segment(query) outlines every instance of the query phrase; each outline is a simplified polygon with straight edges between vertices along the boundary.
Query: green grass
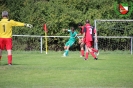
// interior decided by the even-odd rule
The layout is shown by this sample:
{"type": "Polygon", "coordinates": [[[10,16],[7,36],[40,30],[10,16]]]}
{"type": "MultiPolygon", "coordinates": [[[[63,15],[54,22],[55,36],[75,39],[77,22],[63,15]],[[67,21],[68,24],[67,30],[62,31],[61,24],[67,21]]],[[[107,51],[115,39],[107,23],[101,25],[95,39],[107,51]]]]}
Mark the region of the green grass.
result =
{"type": "Polygon", "coordinates": [[[70,52],[68,57],[61,57],[63,53],[64,52],[59,52],[49,51],[47,55],[43,51],[42,55],[39,51],[21,52],[23,51],[13,51],[13,65],[8,67],[7,62],[7,54],[5,51],[3,54],[2,60],[0,63],[0,88],[132,88],[133,86],[133,55],[130,55],[130,52],[123,52],[123,53],[118,51],[110,52],[105,52],[101,51],[98,60],[94,60],[90,54],[89,56],[89,60],[86,61],[82,59],[84,58],[79,57],[79,53],[78,51],[74,52],[70,52]]]}

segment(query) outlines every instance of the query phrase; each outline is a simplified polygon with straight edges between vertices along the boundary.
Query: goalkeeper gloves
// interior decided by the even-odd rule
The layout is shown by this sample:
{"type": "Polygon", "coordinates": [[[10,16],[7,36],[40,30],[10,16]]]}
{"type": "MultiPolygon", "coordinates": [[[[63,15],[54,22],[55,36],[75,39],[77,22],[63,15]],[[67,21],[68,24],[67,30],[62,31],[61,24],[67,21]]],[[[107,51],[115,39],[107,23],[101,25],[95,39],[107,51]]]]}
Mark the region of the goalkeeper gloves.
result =
{"type": "Polygon", "coordinates": [[[30,24],[25,24],[26,27],[31,28],[34,26],[30,24]]]}

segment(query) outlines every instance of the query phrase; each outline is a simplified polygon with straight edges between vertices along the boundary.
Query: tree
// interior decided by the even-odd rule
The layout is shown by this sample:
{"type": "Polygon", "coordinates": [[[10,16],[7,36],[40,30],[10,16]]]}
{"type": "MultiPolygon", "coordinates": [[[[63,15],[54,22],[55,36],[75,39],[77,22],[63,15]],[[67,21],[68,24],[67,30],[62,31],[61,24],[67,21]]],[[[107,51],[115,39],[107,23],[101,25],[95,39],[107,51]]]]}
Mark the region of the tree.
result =
{"type": "MultiPolygon", "coordinates": [[[[23,27],[23,28],[16,27],[13,31],[13,34],[22,34],[27,35],[25,34],[34,35],[44,35],[44,32],[42,28],[43,24],[46,23],[49,31],[48,34],[49,35],[67,35],[69,34],[62,33],[60,30],[63,28],[68,28],[71,26],[75,26],[76,30],[77,28],[77,23],[81,22],[84,24],[86,19],[89,19],[91,23],[91,25],[94,25],[94,20],[97,19],[128,19],[125,17],[121,17],[115,13],[114,8],[114,6],[115,0],[73,0],[0,0],[0,11],[7,10],[9,13],[10,19],[12,19],[24,22],[33,24],[34,28],[31,30],[28,29],[23,27]]],[[[59,38],[60,44],[64,44],[65,41],[61,41],[63,40],[59,38]]],[[[129,20],[133,18],[133,12],[132,15],[128,16],[129,20]]],[[[54,39],[50,39],[50,44],[54,43],[54,39]]],[[[125,2],[130,1],[128,0],[122,0],[125,2]]],[[[130,35],[133,35],[131,30],[130,35]]],[[[116,0],[119,2],[121,2],[121,0],[116,0]]],[[[110,31],[104,31],[108,33],[110,31]]],[[[100,29],[103,30],[105,29],[100,29]]]]}

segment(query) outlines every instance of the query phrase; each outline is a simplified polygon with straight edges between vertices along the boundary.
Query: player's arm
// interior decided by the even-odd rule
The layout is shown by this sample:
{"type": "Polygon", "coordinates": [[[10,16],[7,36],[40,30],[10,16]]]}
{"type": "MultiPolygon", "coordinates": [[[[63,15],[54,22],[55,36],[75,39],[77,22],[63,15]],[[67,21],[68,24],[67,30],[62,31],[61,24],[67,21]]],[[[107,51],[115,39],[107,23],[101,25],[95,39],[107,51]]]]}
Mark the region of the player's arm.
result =
{"type": "Polygon", "coordinates": [[[80,28],[80,31],[78,35],[79,36],[83,35],[82,34],[82,28],[80,28]]]}
{"type": "Polygon", "coordinates": [[[77,35],[79,34],[76,34],[75,38],[76,36],[79,40],[81,38],[77,35]]]}
{"type": "Polygon", "coordinates": [[[68,29],[62,29],[63,32],[68,31],[68,29]]]}
{"type": "Polygon", "coordinates": [[[75,38],[78,38],[78,42],[80,45],[81,41],[81,40],[77,33],[78,32],[74,32],[77,34],[75,34],[75,38]]]}
{"type": "Polygon", "coordinates": [[[85,38],[86,28],[84,28],[82,40],[85,38]]]}
{"type": "Polygon", "coordinates": [[[65,32],[71,32],[71,30],[69,29],[62,29],[64,33],[65,32]]]}
{"type": "Polygon", "coordinates": [[[78,34],[76,35],[78,36],[83,35],[80,33],[78,34]]]}
{"type": "Polygon", "coordinates": [[[13,27],[14,26],[25,26],[30,28],[34,27],[30,24],[28,24],[16,21],[12,20],[10,20],[10,21],[13,27]]]}

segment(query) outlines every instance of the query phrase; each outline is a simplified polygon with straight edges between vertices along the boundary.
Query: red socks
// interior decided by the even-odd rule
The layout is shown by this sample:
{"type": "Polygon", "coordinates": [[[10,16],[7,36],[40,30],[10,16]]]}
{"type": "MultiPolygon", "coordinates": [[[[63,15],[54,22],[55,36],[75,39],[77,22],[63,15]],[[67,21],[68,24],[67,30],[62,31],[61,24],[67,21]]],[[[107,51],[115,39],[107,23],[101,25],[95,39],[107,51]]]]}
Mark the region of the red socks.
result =
{"type": "Polygon", "coordinates": [[[88,59],[88,57],[89,53],[87,51],[86,54],[85,58],[88,59]]]}
{"type": "MultiPolygon", "coordinates": [[[[8,56],[8,64],[12,64],[12,55],[8,55],[7,58],[8,56]]],[[[0,56],[0,61],[2,57],[3,56],[0,56]]]]}
{"type": "Polygon", "coordinates": [[[90,52],[91,55],[95,58],[96,58],[96,54],[95,56],[94,52],[90,52]]]}
{"type": "Polygon", "coordinates": [[[12,55],[8,55],[8,64],[12,64],[12,55]]]}
{"type": "Polygon", "coordinates": [[[82,56],[84,56],[84,50],[82,50],[80,51],[82,56]]]}

